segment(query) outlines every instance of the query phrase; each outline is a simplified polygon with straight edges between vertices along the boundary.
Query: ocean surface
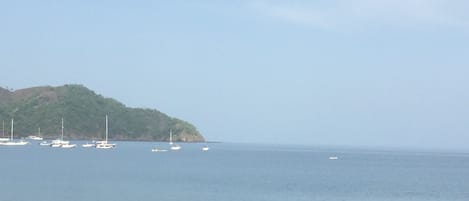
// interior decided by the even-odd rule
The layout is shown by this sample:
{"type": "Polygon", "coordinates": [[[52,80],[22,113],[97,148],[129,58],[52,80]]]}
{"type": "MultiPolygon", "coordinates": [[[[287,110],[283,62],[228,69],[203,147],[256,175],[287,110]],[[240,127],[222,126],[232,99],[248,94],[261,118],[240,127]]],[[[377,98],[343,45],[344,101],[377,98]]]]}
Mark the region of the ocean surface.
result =
{"type": "Polygon", "coordinates": [[[382,151],[374,150],[299,146],[251,145],[246,144],[214,143],[210,144],[211,150],[207,152],[199,151],[203,144],[182,144],[182,150],[175,152],[151,152],[151,148],[155,145],[168,148],[167,143],[133,142],[117,142],[117,148],[110,150],[99,150],[92,148],[61,149],[39,146],[37,142],[21,147],[0,147],[0,201],[144,201],[148,200],[169,201],[304,201],[442,201],[469,201],[469,153],[449,153],[402,151],[382,151]],[[339,160],[329,160],[329,156],[338,156],[339,160]]]}

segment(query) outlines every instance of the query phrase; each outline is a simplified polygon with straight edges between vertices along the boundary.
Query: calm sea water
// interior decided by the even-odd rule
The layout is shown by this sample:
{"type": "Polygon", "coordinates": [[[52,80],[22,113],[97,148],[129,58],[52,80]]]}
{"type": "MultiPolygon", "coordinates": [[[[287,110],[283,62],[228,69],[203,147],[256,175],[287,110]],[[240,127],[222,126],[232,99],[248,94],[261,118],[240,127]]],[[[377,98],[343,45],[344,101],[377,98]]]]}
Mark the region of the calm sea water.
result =
{"type": "MultiPolygon", "coordinates": [[[[70,201],[143,201],[148,200],[171,201],[181,200],[200,201],[214,200],[219,201],[286,201],[343,201],[398,201],[402,200],[421,201],[443,200],[454,201],[469,201],[469,154],[367,151],[351,149],[233,144],[224,143],[210,144],[211,150],[207,152],[199,151],[201,144],[182,144],[183,149],[177,152],[154,153],[149,150],[157,143],[139,142],[118,142],[118,148],[111,150],[101,150],[80,148],[66,150],[39,146],[35,143],[24,147],[0,147],[0,201],[61,201],[65,200],[70,201]],[[328,160],[329,156],[338,156],[340,160],[328,160]]],[[[159,143],[163,147],[168,145],[159,143]]]]}

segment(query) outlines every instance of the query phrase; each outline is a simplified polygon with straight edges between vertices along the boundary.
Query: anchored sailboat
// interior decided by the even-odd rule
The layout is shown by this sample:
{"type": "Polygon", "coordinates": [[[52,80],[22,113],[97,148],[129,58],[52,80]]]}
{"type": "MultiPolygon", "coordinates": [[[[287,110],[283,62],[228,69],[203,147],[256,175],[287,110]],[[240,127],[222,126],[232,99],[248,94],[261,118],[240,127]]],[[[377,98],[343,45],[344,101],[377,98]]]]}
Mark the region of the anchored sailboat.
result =
{"type": "Polygon", "coordinates": [[[170,139],[169,144],[171,145],[170,149],[176,151],[181,149],[181,146],[177,144],[174,144],[172,141],[172,131],[170,128],[170,137],[169,141],[170,139]]]}
{"type": "Polygon", "coordinates": [[[7,137],[5,137],[4,126],[5,128],[4,121],[3,119],[2,122],[2,137],[0,137],[0,142],[8,141],[11,139],[7,137]]]}
{"type": "Polygon", "coordinates": [[[61,138],[59,139],[53,140],[50,145],[52,147],[59,148],[57,147],[66,148],[72,148],[76,147],[76,144],[70,144],[70,142],[69,141],[65,141],[63,140],[64,136],[64,121],[62,117],[61,122],[61,138]]]}
{"type": "MultiPolygon", "coordinates": [[[[68,143],[66,144],[62,144],[61,148],[75,148],[77,145],[76,144],[72,144],[68,143]]],[[[63,121],[63,117],[62,119],[62,139],[63,141],[64,130],[63,121]]]]}
{"type": "Polygon", "coordinates": [[[13,137],[14,133],[14,121],[12,118],[11,123],[11,136],[9,141],[6,141],[0,142],[0,145],[12,146],[25,145],[29,143],[29,142],[21,140],[17,141],[14,141],[13,137]]]}
{"type": "Polygon", "coordinates": [[[105,139],[105,141],[100,141],[100,142],[96,144],[96,148],[101,149],[106,149],[115,148],[116,144],[114,144],[108,143],[108,116],[106,115],[105,121],[106,125],[105,136],[106,134],[105,139]]]}

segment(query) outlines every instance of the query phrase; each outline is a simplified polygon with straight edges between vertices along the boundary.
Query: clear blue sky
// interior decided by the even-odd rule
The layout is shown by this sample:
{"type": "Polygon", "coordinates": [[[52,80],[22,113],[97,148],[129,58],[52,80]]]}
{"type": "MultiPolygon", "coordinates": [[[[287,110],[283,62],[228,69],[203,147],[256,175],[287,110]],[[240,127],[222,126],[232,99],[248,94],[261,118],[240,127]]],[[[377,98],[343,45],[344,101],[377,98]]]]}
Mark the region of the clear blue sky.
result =
{"type": "Polygon", "coordinates": [[[102,95],[114,98],[131,107],[155,108],[168,114],[192,122],[210,140],[238,142],[326,145],[387,146],[426,148],[463,149],[469,146],[469,1],[422,0],[288,1],[133,1],[40,1],[0,1],[0,86],[16,89],[42,85],[82,84],[102,95]]]}

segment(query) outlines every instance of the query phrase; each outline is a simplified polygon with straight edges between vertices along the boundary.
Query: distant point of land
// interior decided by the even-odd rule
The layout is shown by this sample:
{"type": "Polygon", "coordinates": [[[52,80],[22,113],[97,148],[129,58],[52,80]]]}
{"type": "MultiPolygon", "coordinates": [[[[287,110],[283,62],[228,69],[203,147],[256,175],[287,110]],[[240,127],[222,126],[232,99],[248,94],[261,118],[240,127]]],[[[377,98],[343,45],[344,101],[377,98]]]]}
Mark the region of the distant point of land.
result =
{"type": "Polygon", "coordinates": [[[66,85],[58,87],[44,86],[15,90],[6,89],[0,87],[0,120],[5,122],[5,132],[9,131],[9,122],[11,118],[15,118],[15,136],[24,137],[37,132],[39,127],[44,138],[57,138],[61,128],[60,119],[64,118],[65,139],[84,140],[100,139],[104,138],[105,128],[105,115],[109,115],[109,139],[116,140],[157,141],[168,141],[169,137],[169,130],[173,130],[173,141],[196,142],[201,142],[205,141],[203,136],[197,131],[196,127],[188,122],[175,118],[169,116],[155,109],[130,108],[116,100],[104,97],[81,85],[66,85]]]}

